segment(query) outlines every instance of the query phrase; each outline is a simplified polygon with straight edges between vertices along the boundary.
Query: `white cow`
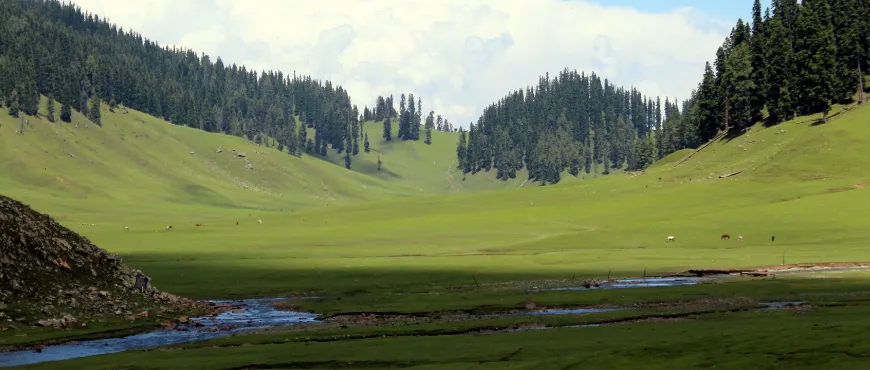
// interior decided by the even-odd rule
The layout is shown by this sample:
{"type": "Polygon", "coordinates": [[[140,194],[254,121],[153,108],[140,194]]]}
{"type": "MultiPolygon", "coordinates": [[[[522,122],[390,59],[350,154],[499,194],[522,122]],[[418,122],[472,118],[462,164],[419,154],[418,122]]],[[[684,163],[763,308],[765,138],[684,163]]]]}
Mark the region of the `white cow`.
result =
{"type": "Polygon", "coordinates": [[[126,225],[124,228],[125,231],[129,231],[129,229],[126,225]]]}
{"type": "Polygon", "coordinates": [[[258,220],[258,224],[262,224],[262,220],[258,220]]]}
{"type": "Polygon", "coordinates": [[[743,238],[744,239],[742,236],[738,236],[738,242],[743,242],[743,238]]]}
{"type": "Polygon", "coordinates": [[[667,242],[671,242],[675,241],[675,237],[673,236],[668,236],[667,238],[667,242]]]}

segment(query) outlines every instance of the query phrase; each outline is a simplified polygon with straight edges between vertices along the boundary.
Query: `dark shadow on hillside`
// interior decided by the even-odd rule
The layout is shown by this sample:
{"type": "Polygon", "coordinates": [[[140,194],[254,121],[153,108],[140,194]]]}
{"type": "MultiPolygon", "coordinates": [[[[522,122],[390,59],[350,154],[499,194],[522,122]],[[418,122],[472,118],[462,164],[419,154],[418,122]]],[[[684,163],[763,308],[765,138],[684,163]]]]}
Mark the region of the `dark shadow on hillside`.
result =
{"type": "Polygon", "coordinates": [[[720,142],[728,143],[733,140],[741,136],[746,133],[746,128],[730,127],[726,133],[720,140],[720,142]]]}
{"type": "Polygon", "coordinates": [[[763,119],[762,123],[763,127],[768,128],[775,126],[781,123],[773,119],[772,117],[768,116],[763,119]]]}
{"type": "MultiPolygon", "coordinates": [[[[540,272],[523,272],[506,270],[502,272],[468,269],[415,269],[410,264],[401,263],[400,259],[428,258],[424,256],[389,256],[397,260],[397,267],[303,268],[298,261],[287,259],[287,268],[276,267],[275,258],[263,257],[269,263],[257,267],[257,257],[217,260],[203,255],[162,254],[138,255],[133,258],[125,258],[125,263],[153,278],[152,284],[161,290],[197,299],[276,297],[290,295],[351,295],[399,291],[424,293],[432,291],[466,291],[497,282],[521,282],[556,279],[563,280],[575,279],[578,286],[583,284],[584,279],[606,279],[609,273],[613,278],[669,275],[680,271],[629,271],[616,266],[599,270],[581,270],[571,271],[563,266],[548,273],[544,267],[540,272]]],[[[533,289],[534,285],[517,285],[517,288],[533,289]]],[[[374,257],[361,257],[360,260],[370,259],[374,257]]]]}
{"type": "MultiPolygon", "coordinates": [[[[378,177],[384,179],[399,179],[404,177],[386,168],[386,164],[383,165],[380,171],[377,170],[377,165],[368,163],[367,162],[354,164],[354,160],[364,155],[378,155],[374,151],[370,153],[365,153],[362,150],[357,156],[351,156],[351,170],[359,173],[378,177]]],[[[314,154],[304,153],[303,156],[308,156],[322,161],[334,166],[344,166],[344,160],[343,153],[340,155],[330,149],[325,157],[318,154],[314,154]],[[335,155],[340,156],[334,159],[330,157],[335,155]]]]}

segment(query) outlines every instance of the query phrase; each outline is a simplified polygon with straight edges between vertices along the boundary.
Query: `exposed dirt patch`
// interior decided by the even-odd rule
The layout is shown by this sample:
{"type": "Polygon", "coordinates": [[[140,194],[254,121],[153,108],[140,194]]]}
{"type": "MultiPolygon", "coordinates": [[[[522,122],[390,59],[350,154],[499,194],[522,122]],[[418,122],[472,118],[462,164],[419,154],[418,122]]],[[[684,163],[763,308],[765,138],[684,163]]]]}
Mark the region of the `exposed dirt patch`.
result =
{"type": "Polygon", "coordinates": [[[825,262],[821,263],[809,263],[793,264],[760,266],[748,270],[750,271],[787,271],[804,270],[827,269],[856,268],[870,268],[870,262],[825,262]]]}
{"type": "Polygon", "coordinates": [[[822,262],[818,263],[806,263],[778,265],[769,265],[738,269],[694,269],[683,272],[677,275],[690,275],[703,276],[720,275],[737,274],[755,276],[766,276],[778,273],[809,271],[818,271],[823,272],[826,270],[836,271],[837,270],[860,269],[870,269],[870,262],[822,262]]]}

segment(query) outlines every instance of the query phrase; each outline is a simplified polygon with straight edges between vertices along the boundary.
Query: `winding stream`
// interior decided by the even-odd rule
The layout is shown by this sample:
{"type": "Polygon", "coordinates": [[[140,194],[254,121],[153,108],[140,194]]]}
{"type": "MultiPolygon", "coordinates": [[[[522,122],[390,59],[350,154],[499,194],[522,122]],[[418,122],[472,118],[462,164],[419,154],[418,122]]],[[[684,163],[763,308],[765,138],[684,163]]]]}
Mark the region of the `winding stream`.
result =
{"type": "MultiPolygon", "coordinates": [[[[14,366],[62,360],[150,348],[168,346],[229,336],[243,331],[290,325],[297,325],[315,322],[320,315],[316,314],[277,310],[268,303],[284,300],[285,299],[257,299],[226,301],[211,301],[217,304],[230,304],[234,309],[212,317],[191,318],[188,324],[180,324],[173,330],[161,330],[123,337],[74,342],[46,347],[39,352],[28,350],[9,352],[0,352],[0,367],[14,366]]],[[[576,287],[544,289],[533,291],[605,289],[678,286],[696,284],[711,277],[682,277],[680,278],[653,278],[614,280],[596,287],[576,287]]],[[[514,313],[514,315],[578,315],[624,310],[624,308],[611,308],[597,309],[581,308],[579,309],[545,309],[514,313]]],[[[804,302],[771,302],[762,304],[773,309],[793,305],[799,305],[804,302]]],[[[510,332],[528,330],[550,329],[551,327],[508,329],[491,332],[510,332]]],[[[599,326],[597,324],[567,326],[573,327],[599,326]]]]}
{"type": "Polygon", "coordinates": [[[253,299],[237,301],[212,301],[218,304],[231,304],[235,310],[224,312],[214,317],[205,317],[191,318],[189,324],[179,324],[175,330],[163,330],[117,338],[112,338],[77,342],[45,347],[41,352],[21,351],[0,353],[0,366],[16,366],[44,362],[64,360],[141,349],[174,345],[223,337],[246,330],[314,322],[319,315],[313,314],[278,310],[267,304],[280,299],[253,299]],[[198,326],[195,322],[203,326],[198,326]]]}

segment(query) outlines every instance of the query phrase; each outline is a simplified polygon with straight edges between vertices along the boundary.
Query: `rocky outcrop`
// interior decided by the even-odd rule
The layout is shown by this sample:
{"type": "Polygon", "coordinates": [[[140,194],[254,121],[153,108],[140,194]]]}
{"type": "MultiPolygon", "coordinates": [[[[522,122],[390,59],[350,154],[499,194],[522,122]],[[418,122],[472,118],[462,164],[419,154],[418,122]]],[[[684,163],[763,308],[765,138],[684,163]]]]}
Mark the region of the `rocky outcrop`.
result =
{"type": "Polygon", "coordinates": [[[67,327],[73,325],[84,325],[76,316],[112,315],[123,316],[151,310],[169,314],[186,310],[196,306],[196,302],[157,290],[153,285],[140,290],[134,287],[139,271],[129,268],[118,254],[109,254],[86,239],[56,222],[49,216],[35,211],[21,202],[0,195],[0,330],[6,325],[33,325],[57,327],[67,327]]]}

